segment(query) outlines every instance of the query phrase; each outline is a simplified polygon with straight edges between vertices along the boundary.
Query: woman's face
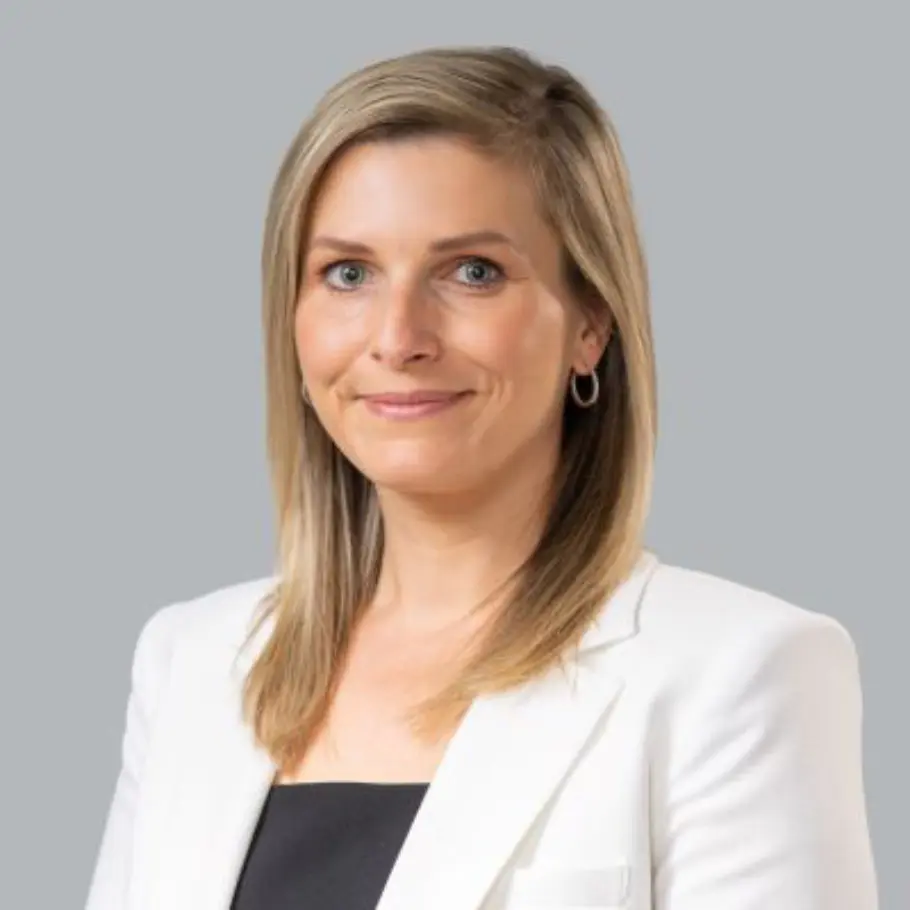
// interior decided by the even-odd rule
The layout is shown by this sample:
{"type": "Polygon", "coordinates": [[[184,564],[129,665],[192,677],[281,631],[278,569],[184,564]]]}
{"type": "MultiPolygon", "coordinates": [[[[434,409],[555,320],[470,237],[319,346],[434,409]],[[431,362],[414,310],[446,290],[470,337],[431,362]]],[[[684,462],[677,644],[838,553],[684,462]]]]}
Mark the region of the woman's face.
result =
{"type": "Polygon", "coordinates": [[[452,139],[437,137],[362,145],[348,150],[331,168],[312,209],[295,328],[298,356],[310,399],[324,427],[347,458],[378,487],[423,494],[474,491],[531,463],[551,470],[558,452],[561,420],[570,369],[590,373],[603,349],[602,338],[572,301],[562,273],[559,241],[540,215],[528,178],[452,139]]]}

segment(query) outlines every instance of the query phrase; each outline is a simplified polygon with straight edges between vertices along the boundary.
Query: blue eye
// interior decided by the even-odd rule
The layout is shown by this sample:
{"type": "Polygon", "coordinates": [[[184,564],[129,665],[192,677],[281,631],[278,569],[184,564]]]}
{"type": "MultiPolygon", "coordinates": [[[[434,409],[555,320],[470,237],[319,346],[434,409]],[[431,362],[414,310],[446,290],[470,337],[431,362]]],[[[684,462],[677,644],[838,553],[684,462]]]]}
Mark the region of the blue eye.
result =
{"type": "MultiPolygon", "coordinates": [[[[503,269],[491,260],[478,256],[471,256],[458,261],[456,272],[462,271],[464,277],[458,279],[460,283],[472,289],[485,290],[498,285],[505,277],[503,269]]],[[[367,269],[363,263],[349,260],[331,262],[320,270],[320,278],[331,290],[341,292],[355,291],[366,281],[367,269]]]]}
{"type": "Polygon", "coordinates": [[[504,277],[502,269],[490,260],[483,257],[474,256],[463,260],[458,264],[458,269],[465,269],[468,277],[466,284],[476,287],[489,287],[501,281],[504,277]]]}
{"type": "Polygon", "coordinates": [[[332,289],[341,291],[350,290],[362,283],[365,272],[365,268],[359,263],[351,261],[341,261],[327,265],[321,272],[321,277],[332,289]],[[337,284],[327,279],[334,271],[341,279],[341,283],[337,284]]]}

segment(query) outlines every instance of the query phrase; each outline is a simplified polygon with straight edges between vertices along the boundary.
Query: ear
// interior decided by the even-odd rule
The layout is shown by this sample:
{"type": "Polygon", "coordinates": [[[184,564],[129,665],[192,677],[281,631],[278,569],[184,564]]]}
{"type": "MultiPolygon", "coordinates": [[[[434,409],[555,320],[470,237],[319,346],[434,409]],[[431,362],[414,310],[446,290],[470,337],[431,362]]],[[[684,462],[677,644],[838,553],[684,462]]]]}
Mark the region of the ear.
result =
{"type": "Polygon", "coordinates": [[[589,308],[581,312],[577,328],[572,360],[572,366],[575,372],[582,375],[588,375],[594,370],[602,357],[614,329],[612,315],[602,306],[596,310],[589,308]]]}

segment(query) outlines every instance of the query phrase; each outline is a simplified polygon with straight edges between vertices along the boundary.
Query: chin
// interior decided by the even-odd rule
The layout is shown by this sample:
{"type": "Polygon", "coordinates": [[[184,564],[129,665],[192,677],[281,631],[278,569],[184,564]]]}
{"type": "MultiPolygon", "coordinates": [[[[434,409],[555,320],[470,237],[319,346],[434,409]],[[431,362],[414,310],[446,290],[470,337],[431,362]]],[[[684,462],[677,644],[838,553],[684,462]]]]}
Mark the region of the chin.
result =
{"type": "Polygon", "coordinates": [[[408,447],[410,451],[387,452],[385,457],[378,457],[375,451],[367,458],[357,460],[357,467],[377,488],[416,495],[438,494],[455,492],[470,484],[464,470],[466,459],[462,453],[460,457],[437,451],[414,451],[422,447],[408,447]]]}
{"type": "Polygon", "coordinates": [[[457,475],[451,471],[438,468],[416,468],[412,466],[401,466],[396,468],[387,467],[370,471],[367,475],[377,489],[390,491],[402,494],[419,495],[449,494],[462,490],[468,483],[467,478],[457,475]]]}

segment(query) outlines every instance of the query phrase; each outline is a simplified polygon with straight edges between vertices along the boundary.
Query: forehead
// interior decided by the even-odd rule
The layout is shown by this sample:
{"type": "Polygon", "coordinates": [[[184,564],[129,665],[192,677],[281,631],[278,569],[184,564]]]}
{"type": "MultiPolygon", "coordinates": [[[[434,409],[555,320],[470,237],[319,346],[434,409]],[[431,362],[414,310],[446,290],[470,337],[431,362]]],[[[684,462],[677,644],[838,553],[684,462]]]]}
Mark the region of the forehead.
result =
{"type": "Polygon", "coordinates": [[[450,137],[421,137],[368,143],[345,150],[327,171],[309,211],[310,234],[325,233],[371,244],[393,243],[408,240],[429,241],[439,236],[483,230],[498,230],[512,237],[530,254],[554,243],[556,239],[541,214],[531,180],[521,167],[485,155],[464,141],[450,137]]]}

